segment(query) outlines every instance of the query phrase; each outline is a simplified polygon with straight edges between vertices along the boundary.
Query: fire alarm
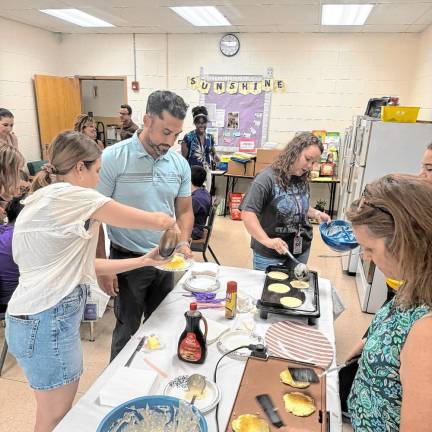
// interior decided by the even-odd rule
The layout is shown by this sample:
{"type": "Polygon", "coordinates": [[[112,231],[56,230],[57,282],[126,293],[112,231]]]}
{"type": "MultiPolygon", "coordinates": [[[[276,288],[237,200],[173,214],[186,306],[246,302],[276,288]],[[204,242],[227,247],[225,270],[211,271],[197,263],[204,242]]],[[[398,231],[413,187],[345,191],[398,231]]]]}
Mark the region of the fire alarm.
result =
{"type": "Polygon", "coordinates": [[[132,90],[137,91],[139,90],[139,82],[137,81],[132,81],[132,86],[131,84],[132,90]]]}

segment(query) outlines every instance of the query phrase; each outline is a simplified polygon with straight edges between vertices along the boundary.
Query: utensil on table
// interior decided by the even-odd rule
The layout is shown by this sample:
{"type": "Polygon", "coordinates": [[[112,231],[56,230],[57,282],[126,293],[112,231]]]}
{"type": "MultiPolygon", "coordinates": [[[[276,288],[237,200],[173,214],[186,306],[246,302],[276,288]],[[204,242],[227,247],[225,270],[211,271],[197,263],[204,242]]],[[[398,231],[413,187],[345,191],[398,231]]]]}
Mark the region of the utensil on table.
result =
{"type": "Polygon", "coordinates": [[[277,428],[284,426],[283,420],[280,417],[277,412],[277,408],[275,406],[273,402],[268,394],[263,394],[258,396],[257,394],[256,399],[273,425],[277,428]]]}
{"type": "Polygon", "coordinates": [[[193,405],[198,395],[202,394],[206,386],[206,381],[205,376],[198,374],[193,374],[188,377],[187,382],[187,386],[189,390],[189,391],[193,393],[193,396],[190,403],[193,405]]]}
{"type": "Polygon", "coordinates": [[[125,367],[129,367],[133,360],[137,352],[139,352],[142,348],[144,344],[147,337],[148,336],[143,336],[139,342],[135,350],[132,354],[128,360],[125,365],[125,367]]]}
{"type": "Polygon", "coordinates": [[[314,369],[307,367],[287,367],[294,381],[314,383],[320,383],[320,378],[327,374],[331,372],[338,371],[343,368],[357,361],[360,356],[356,356],[351,359],[337,366],[327,369],[321,373],[317,374],[314,369]]]}
{"type": "Polygon", "coordinates": [[[294,269],[294,274],[297,279],[302,280],[308,280],[309,278],[309,270],[307,266],[305,264],[298,261],[289,250],[290,249],[285,249],[284,254],[288,256],[296,265],[294,269]]]}
{"type": "Polygon", "coordinates": [[[168,228],[164,233],[160,239],[159,244],[159,255],[162,257],[167,258],[171,257],[174,253],[176,249],[178,242],[178,234],[176,230],[172,228],[168,228]]]}

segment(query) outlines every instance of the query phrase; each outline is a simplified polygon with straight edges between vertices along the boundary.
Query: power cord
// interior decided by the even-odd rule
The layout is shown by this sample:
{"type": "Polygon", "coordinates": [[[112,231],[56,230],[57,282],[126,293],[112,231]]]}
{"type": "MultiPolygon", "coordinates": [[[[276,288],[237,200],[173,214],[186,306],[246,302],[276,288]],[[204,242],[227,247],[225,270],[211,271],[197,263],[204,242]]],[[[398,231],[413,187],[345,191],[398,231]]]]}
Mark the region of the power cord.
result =
{"type": "MultiPolygon", "coordinates": [[[[213,380],[216,386],[217,378],[217,370],[220,363],[223,358],[236,351],[246,348],[253,352],[256,351],[260,351],[265,350],[264,346],[260,344],[252,344],[248,345],[243,345],[229,351],[221,356],[217,362],[214,371],[213,380]]],[[[215,414],[216,428],[216,432],[220,432],[219,425],[218,415],[219,405],[219,401],[216,406],[215,414]]]]}

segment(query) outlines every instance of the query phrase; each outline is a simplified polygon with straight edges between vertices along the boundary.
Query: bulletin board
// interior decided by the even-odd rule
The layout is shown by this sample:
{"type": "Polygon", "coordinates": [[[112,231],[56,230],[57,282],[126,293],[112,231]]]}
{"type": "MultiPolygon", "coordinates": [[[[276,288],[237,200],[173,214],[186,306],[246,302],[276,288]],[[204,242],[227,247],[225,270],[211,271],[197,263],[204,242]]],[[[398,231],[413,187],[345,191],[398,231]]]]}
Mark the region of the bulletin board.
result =
{"type": "MultiPolygon", "coordinates": [[[[271,99],[271,92],[262,91],[257,94],[243,94],[239,92],[232,94],[225,92],[216,94],[212,85],[208,93],[200,95],[200,105],[205,105],[209,113],[209,120],[207,132],[212,134],[215,139],[216,150],[220,152],[234,152],[238,151],[253,152],[258,148],[262,147],[267,140],[271,99]]],[[[255,82],[273,77],[273,71],[270,67],[265,75],[205,75],[201,67],[200,79],[210,82],[255,82]]]]}

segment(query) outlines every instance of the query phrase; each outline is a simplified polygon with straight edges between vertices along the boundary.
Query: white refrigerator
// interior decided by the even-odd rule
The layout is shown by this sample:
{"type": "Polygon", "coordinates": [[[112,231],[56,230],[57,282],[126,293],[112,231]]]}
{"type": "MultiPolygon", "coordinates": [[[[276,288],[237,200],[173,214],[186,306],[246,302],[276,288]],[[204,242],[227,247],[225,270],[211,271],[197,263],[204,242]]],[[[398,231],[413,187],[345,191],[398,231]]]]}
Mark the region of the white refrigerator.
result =
{"type": "MultiPolygon", "coordinates": [[[[341,180],[340,212],[339,217],[345,220],[347,211],[353,201],[360,197],[365,185],[378,178],[388,173],[397,172],[416,174],[420,172],[420,162],[427,145],[432,142],[432,123],[407,123],[385,122],[358,115],[354,120],[349,139],[341,162],[346,166],[342,168],[343,176],[341,180]]],[[[359,254],[360,250],[356,249],[349,254],[342,257],[342,268],[352,274],[356,274],[356,283],[362,311],[373,313],[381,306],[385,299],[387,290],[382,273],[363,260],[359,254]]]]}

